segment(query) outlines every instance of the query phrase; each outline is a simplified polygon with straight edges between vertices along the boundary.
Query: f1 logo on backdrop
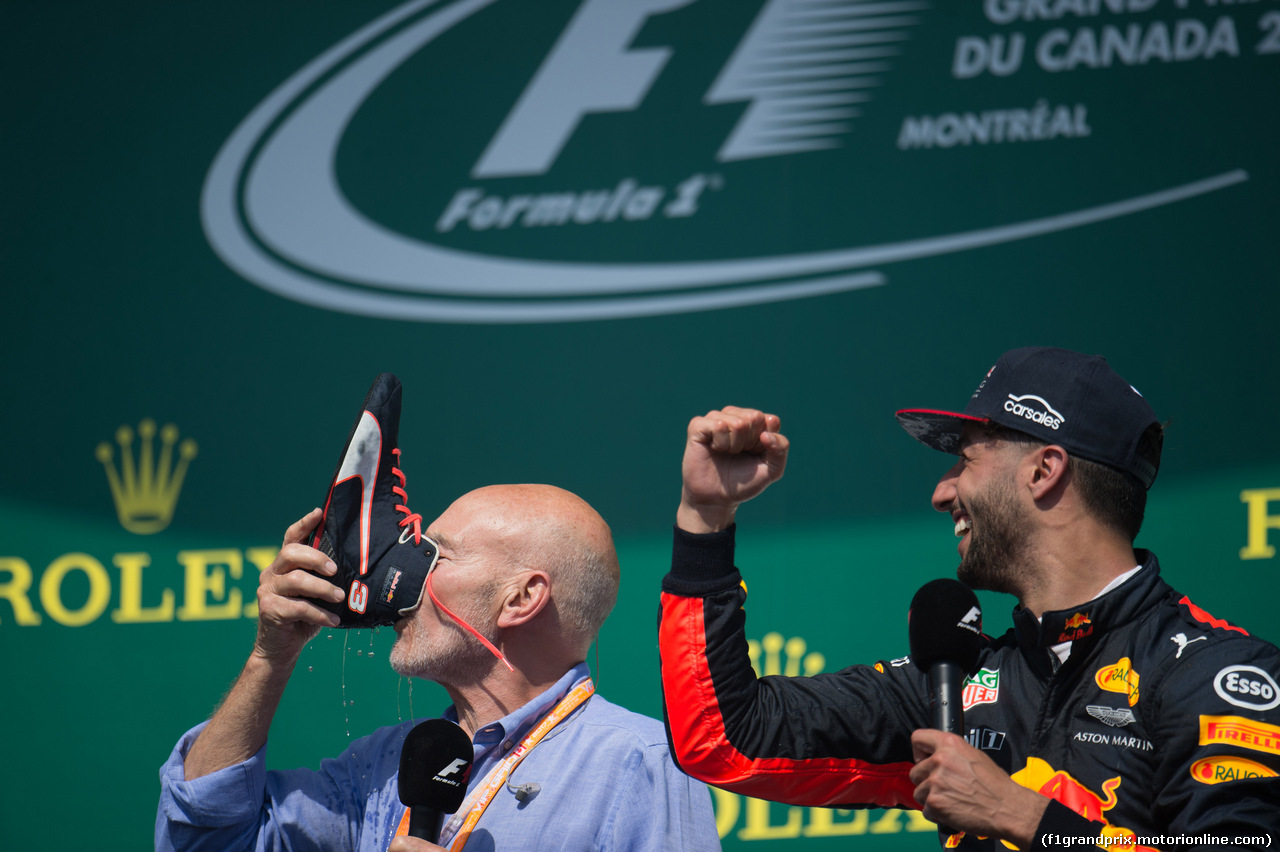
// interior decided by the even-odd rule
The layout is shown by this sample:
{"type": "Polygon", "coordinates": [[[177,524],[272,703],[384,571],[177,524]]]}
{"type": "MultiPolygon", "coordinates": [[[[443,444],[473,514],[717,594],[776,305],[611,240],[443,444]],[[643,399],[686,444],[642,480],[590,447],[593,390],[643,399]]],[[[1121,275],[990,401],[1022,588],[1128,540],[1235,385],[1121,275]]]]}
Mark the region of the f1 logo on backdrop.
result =
{"type": "MultiPolygon", "coordinates": [[[[869,7],[863,0],[837,0],[816,16],[812,4],[793,0],[769,0],[703,99],[709,105],[745,102],[750,105],[716,156],[720,162],[834,147],[857,113],[851,105],[870,98],[863,92],[879,84],[874,74],[889,70],[887,58],[898,53],[893,46],[905,40],[928,4],[911,0],[889,0],[869,7]],[[826,52],[813,48],[814,28],[837,21],[826,36],[826,52]],[[852,26],[839,27],[842,11],[852,26]],[[783,66],[776,60],[780,54],[792,60],[783,66]]],[[[631,48],[648,18],[688,6],[695,0],[585,0],[472,171],[473,178],[543,175],[551,166],[582,119],[590,113],[637,110],[671,57],[669,48],[631,48]]]]}
{"type": "Polygon", "coordinates": [[[605,319],[707,310],[835,293],[886,283],[874,266],[1007,242],[1122,216],[1246,181],[1241,170],[1187,183],[1015,222],[993,222],[936,236],[905,232],[874,244],[858,244],[857,219],[886,201],[868,196],[862,156],[887,137],[865,129],[901,120],[884,88],[935,68],[937,57],[913,53],[913,39],[933,13],[925,0],[763,0],[756,9],[740,0],[585,0],[575,6],[476,0],[412,0],[346,37],[284,82],[247,116],[220,150],[206,180],[200,207],[206,236],[223,261],[245,279],[289,299],[346,313],[419,321],[504,323],[605,319]],[[410,156],[354,158],[339,149],[354,134],[378,155],[402,143],[377,127],[390,108],[402,122],[416,121],[410,156]],[[776,235],[774,205],[782,191],[795,196],[793,231],[823,236],[828,244],[800,250],[776,235]],[[552,8],[568,10],[556,34],[543,42],[525,32],[551,18],[552,8]],[[608,123],[614,133],[604,151],[586,144],[608,123]],[[775,183],[761,177],[759,163],[782,163],[775,183]],[[516,57],[531,49],[543,52],[527,67],[516,57]],[[842,180],[862,193],[831,190],[842,180]],[[715,55],[715,69],[691,60],[715,55]]]}
{"type": "Polygon", "coordinates": [[[670,50],[657,48],[631,50],[630,46],[649,16],[686,6],[693,0],[642,0],[636,3],[613,0],[587,0],[581,7],[471,172],[473,177],[484,178],[543,174],[548,170],[584,116],[597,112],[636,110],[669,59],[670,50]]]}

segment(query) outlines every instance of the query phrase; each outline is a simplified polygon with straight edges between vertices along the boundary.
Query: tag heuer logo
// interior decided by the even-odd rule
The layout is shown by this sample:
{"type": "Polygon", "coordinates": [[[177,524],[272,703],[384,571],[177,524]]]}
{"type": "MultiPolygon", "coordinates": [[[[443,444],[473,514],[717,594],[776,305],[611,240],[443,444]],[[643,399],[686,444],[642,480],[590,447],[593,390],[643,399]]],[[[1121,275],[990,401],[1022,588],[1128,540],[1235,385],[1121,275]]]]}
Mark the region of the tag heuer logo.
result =
{"type": "MultiPolygon", "coordinates": [[[[1023,239],[1124,216],[1246,181],[1243,170],[1181,178],[1154,192],[1148,185],[1124,197],[1108,182],[1072,209],[1039,197],[1021,221],[975,220],[967,214],[924,234],[912,198],[922,192],[913,154],[895,142],[912,93],[936,90],[939,59],[912,40],[935,11],[915,0],[828,0],[817,13],[809,0],[630,0],[552,0],[521,4],[496,0],[412,0],[345,37],[278,86],[241,123],[219,151],[205,182],[200,208],[205,234],[223,261],[244,279],[289,299],[345,313],[430,322],[521,323],[631,317],[707,310],[823,295],[885,284],[882,265],[1023,239]],[[868,199],[867,179],[883,172],[886,159],[896,165],[895,197],[868,199]],[[821,26],[821,49],[814,48],[816,14],[841,26],[821,26]],[[787,228],[777,228],[779,197],[788,197],[787,228]]],[[[1082,105],[1055,107],[1076,122],[1082,105]]]]}
{"type": "Polygon", "coordinates": [[[967,711],[974,706],[993,703],[997,702],[999,691],[999,671],[982,668],[977,674],[965,680],[962,692],[962,708],[967,711]]]}

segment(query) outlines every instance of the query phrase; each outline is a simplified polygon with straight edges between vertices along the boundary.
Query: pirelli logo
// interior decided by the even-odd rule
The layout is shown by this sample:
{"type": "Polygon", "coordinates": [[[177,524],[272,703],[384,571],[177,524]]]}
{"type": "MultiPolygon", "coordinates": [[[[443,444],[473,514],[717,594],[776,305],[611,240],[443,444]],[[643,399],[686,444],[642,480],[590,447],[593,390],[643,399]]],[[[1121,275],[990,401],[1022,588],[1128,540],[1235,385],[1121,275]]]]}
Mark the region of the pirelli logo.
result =
{"type": "Polygon", "coordinates": [[[1200,745],[1221,744],[1228,744],[1251,750],[1280,755],[1280,727],[1237,716],[1202,716],[1200,718],[1200,745]]]}

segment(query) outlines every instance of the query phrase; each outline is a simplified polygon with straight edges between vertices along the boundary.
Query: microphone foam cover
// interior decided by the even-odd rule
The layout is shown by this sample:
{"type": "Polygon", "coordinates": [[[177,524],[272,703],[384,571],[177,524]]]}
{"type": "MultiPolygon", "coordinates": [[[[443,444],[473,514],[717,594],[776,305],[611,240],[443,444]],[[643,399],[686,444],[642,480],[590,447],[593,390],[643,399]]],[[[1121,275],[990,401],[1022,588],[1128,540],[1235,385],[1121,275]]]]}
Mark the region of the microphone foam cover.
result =
{"type": "Polygon", "coordinates": [[[976,669],[979,656],[984,644],[981,634],[981,612],[977,598],[971,589],[957,580],[944,578],[931,581],[920,588],[913,598],[908,616],[911,657],[916,666],[926,671],[936,662],[951,662],[961,667],[964,672],[972,674],[976,669]]]}
{"type": "Polygon", "coordinates": [[[402,803],[411,808],[430,808],[446,815],[456,812],[464,800],[474,754],[473,744],[463,729],[449,720],[438,718],[427,720],[417,725],[407,734],[401,753],[398,778],[399,796],[402,803]]]}

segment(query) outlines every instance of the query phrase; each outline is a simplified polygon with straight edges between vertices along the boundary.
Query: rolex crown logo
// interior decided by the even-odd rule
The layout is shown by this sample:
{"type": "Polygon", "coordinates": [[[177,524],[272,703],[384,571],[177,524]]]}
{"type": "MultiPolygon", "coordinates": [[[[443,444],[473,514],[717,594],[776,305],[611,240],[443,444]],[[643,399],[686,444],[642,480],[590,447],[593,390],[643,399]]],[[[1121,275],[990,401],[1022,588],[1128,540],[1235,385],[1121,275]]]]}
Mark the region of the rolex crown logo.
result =
{"type": "Polygon", "coordinates": [[[161,447],[157,457],[154,441],[157,429],[154,420],[144,419],[138,424],[137,433],[139,443],[136,463],[133,451],[134,431],[125,424],[116,431],[115,439],[120,449],[120,468],[118,473],[113,461],[113,446],[108,442],[102,442],[96,449],[96,457],[104,466],[120,522],[125,529],[136,534],[154,534],[166,528],[170,523],[190,460],[197,455],[197,443],[188,437],[178,445],[179,430],[174,424],[167,424],[160,431],[161,447]],[[173,457],[176,445],[178,458],[175,466],[173,457]]]}
{"type": "Polygon", "coordinates": [[[782,675],[793,677],[798,675],[811,676],[822,672],[825,665],[825,656],[817,652],[807,653],[807,644],[801,636],[785,640],[781,633],[771,632],[764,635],[761,641],[748,640],[748,651],[751,664],[757,676],[782,675]]]}

